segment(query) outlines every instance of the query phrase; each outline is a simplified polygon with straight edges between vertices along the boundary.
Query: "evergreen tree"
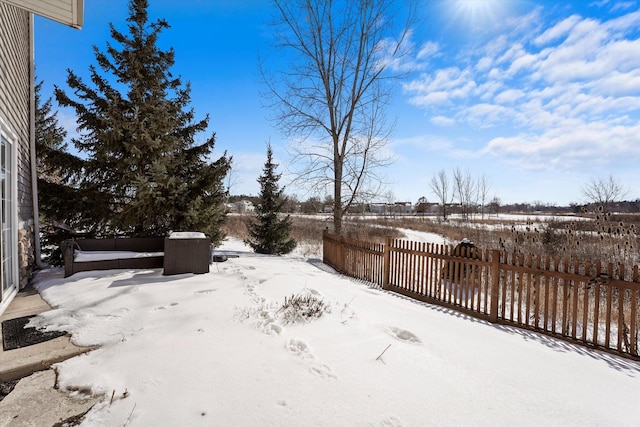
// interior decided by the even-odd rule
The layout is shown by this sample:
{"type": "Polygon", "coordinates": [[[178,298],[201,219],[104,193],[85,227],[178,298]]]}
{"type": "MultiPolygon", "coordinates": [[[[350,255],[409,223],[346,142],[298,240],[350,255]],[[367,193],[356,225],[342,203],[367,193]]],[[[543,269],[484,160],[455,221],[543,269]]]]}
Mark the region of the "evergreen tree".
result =
{"type": "Polygon", "coordinates": [[[287,201],[283,194],[284,189],[279,189],[278,184],[281,175],[274,172],[278,165],[273,163],[271,146],[267,145],[267,159],[264,165],[263,173],[258,179],[261,189],[259,197],[260,201],[255,208],[256,214],[256,221],[248,224],[249,239],[244,242],[249,244],[255,252],[266,254],[285,254],[290,252],[296,247],[296,241],[290,237],[291,229],[291,219],[289,215],[283,218],[278,217],[287,201]]]}
{"type": "Polygon", "coordinates": [[[180,77],[174,78],[170,72],[175,56],[173,49],[164,52],[157,47],[158,35],[170,26],[163,18],[150,23],[147,14],[148,0],[131,0],[129,4],[128,34],[122,34],[110,23],[110,36],[120,47],[107,43],[106,53],[94,48],[95,56],[102,73],[93,65],[89,66],[91,86],[69,69],[67,83],[75,95],[75,99],[56,86],[56,97],[60,105],[74,108],[77,114],[79,137],[72,140],[77,149],[87,155],[79,190],[102,194],[105,202],[93,219],[102,234],[120,234],[133,236],[165,235],[170,231],[203,231],[217,244],[224,238],[220,228],[224,218],[224,178],[229,169],[231,160],[225,154],[216,161],[208,161],[214,147],[215,134],[199,145],[195,144],[195,135],[207,129],[209,117],[194,122],[194,110],[188,108],[190,101],[190,84],[182,85],[180,77]]]}
{"type": "Polygon", "coordinates": [[[95,209],[99,204],[96,197],[88,197],[88,194],[79,192],[74,186],[81,174],[83,163],[82,159],[67,152],[66,133],[63,127],[59,125],[56,112],[52,110],[52,102],[51,97],[42,103],[41,92],[43,82],[39,82],[35,87],[35,141],[37,157],[37,169],[38,199],[42,252],[48,263],[61,266],[63,262],[60,244],[63,240],[73,237],[75,233],[74,229],[82,229],[89,232],[93,224],[82,220],[87,216],[83,212],[95,209]]]}

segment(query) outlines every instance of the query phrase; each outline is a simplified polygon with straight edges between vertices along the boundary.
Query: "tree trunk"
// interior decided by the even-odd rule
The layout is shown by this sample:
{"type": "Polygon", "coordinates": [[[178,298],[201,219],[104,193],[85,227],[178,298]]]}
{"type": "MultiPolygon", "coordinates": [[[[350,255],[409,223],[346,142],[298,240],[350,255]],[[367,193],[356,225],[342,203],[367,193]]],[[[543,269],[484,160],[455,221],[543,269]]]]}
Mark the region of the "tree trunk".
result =
{"type": "Polygon", "coordinates": [[[333,212],[334,216],[333,220],[334,224],[334,234],[342,237],[342,217],[343,213],[342,204],[341,185],[342,181],[342,164],[338,157],[334,163],[334,205],[333,212]]]}

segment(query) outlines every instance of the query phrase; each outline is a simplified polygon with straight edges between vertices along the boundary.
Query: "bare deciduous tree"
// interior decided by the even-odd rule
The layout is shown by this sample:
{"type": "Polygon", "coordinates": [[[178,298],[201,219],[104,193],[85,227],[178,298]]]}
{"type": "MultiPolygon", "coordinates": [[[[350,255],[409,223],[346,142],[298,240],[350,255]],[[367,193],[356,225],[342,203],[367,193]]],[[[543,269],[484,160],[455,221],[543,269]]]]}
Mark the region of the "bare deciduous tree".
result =
{"type": "Polygon", "coordinates": [[[339,235],[342,230],[342,218],[356,200],[369,198],[381,192],[383,178],[377,174],[380,168],[390,162],[390,157],[384,148],[393,127],[386,121],[385,108],[390,99],[390,82],[400,76],[391,72],[398,60],[410,52],[409,34],[415,6],[410,4],[409,13],[399,13],[395,9],[398,3],[391,0],[364,0],[340,2],[329,0],[273,0],[276,12],[275,32],[276,46],[294,53],[294,60],[287,64],[287,69],[269,73],[265,64],[260,64],[260,71],[267,88],[268,107],[273,114],[272,119],[285,136],[292,139],[293,165],[298,165],[298,181],[321,193],[333,184],[334,206],[334,231],[339,235]],[[395,16],[410,16],[400,30],[394,21],[395,16]]]}
{"type": "Polygon", "coordinates": [[[481,216],[483,220],[484,218],[486,204],[488,203],[488,195],[491,189],[491,185],[486,175],[485,176],[484,172],[478,180],[477,185],[478,196],[480,204],[481,210],[481,216]]]}
{"type": "Polygon", "coordinates": [[[606,178],[591,178],[588,183],[582,187],[582,192],[586,199],[591,202],[602,207],[606,210],[609,208],[610,204],[623,198],[627,193],[627,191],[619,181],[611,175],[606,178]]]}
{"type": "Polygon", "coordinates": [[[494,196],[489,203],[489,212],[494,214],[497,216],[500,212],[501,200],[498,196],[494,196]]]}
{"type": "Polygon", "coordinates": [[[452,202],[453,198],[453,193],[449,179],[445,170],[444,169],[434,174],[429,183],[431,189],[436,196],[438,200],[442,207],[441,209],[443,220],[446,221],[447,219],[447,205],[452,202]]]}
{"type": "Polygon", "coordinates": [[[470,220],[469,219],[477,202],[477,191],[476,184],[472,178],[469,171],[462,172],[459,167],[453,171],[454,183],[454,193],[457,198],[460,205],[462,217],[464,221],[470,220]]]}

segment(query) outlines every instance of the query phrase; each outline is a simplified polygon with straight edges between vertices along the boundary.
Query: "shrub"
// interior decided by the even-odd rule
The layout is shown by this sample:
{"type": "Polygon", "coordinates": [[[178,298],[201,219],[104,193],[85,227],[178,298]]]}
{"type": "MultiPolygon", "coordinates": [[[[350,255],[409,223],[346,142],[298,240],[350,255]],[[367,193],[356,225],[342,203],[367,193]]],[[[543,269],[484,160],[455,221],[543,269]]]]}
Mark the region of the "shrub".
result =
{"type": "Polygon", "coordinates": [[[282,317],[284,323],[287,324],[303,322],[307,322],[315,318],[321,317],[324,313],[329,311],[330,307],[321,299],[311,293],[294,295],[294,294],[289,297],[285,297],[285,300],[278,312],[282,317]]]}

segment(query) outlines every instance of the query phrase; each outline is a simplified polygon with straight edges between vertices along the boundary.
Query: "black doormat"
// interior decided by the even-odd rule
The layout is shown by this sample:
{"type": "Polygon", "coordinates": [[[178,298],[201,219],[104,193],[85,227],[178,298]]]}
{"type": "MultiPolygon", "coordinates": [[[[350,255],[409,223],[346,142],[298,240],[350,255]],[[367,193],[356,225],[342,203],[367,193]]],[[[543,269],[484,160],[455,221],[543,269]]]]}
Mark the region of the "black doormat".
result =
{"type": "Polygon", "coordinates": [[[2,322],[2,334],[4,351],[16,349],[40,343],[62,336],[66,335],[66,332],[56,331],[40,331],[33,327],[24,327],[34,315],[7,320],[2,322]]]}

